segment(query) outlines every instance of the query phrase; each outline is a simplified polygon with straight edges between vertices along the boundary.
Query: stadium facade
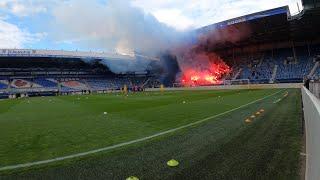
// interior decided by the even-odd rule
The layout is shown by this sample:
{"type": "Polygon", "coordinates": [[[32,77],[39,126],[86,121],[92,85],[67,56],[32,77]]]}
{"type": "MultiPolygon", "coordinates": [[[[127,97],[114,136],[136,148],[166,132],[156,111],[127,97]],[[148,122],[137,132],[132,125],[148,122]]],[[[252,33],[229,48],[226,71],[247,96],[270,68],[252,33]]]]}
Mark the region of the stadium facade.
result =
{"type": "MultiPolygon", "coordinates": [[[[320,10],[318,1],[303,1],[304,8],[299,14],[292,16],[287,6],[277,8],[240,17],[207,26],[196,30],[197,38],[197,48],[203,51],[216,53],[232,68],[232,72],[221,78],[225,80],[238,80],[245,79],[252,83],[271,83],[302,82],[307,78],[316,78],[320,76],[320,69],[319,65],[320,57],[320,10]]],[[[163,63],[159,63],[159,59],[136,55],[135,57],[126,55],[91,52],[22,49],[1,49],[0,54],[0,98],[24,95],[52,95],[62,93],[82,93],[116,91],[121,90],[126,84],[131,90],[155,87],[160,87],[163,74],[171,74],[163,71],[170,68],[162,67],[163,63]],[[109,62],[120,62],[120,66],[133,61],[150,61],[146,70],[122,73],[111,71],[109,62]]],[[[171,87],[174,83],[174,79],[165,83],[171,87]]],[[[176,72],[178,68],[174,68],[176,72]]]]}

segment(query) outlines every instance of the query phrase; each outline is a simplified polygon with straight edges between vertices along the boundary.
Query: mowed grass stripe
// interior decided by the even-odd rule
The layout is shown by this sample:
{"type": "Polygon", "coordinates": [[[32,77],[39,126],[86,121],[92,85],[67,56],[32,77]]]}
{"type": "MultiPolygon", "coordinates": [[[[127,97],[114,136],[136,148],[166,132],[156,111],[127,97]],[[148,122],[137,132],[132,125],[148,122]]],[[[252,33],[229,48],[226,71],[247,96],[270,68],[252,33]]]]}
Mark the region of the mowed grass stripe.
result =
{"type": "Polygon", "coordinates": [[[46,160],[20,164],[1,167],[0,171],[13,170],[21,168],[26,168],[34,166],[47,164],[60,161],[81,157],[100,152],[110,150],[129,145],[145,141],[157,137],[171,133],[175,132],[179,130],[193,126],[207,121],[218,117],[232,112],[250,105],[260,101],[264,100],[277,94],[284,91],[285,90],[280,90],[276,92],[259,99],[255,100],[251,102],[232,109],[203,119],[175,128],[165,131],[149,136],[130,141],[114,145],[85,152],[81,153],[71,154],[73,155],[64,156],[46,160]]]}
{"type": "MultiPolygon", "coordinates": [[[[141,138],[184,125],[237,107],[270,94],[278,90],[234,90],[232,91],[200,91],[182,92],[178,91],[159,93],[147,93],[131,94],[127,97],[118,94],[79,96],[68,96],[14,100],[12,102],[17,101],[18,103],[8,111],[4,113],[0,113],[0,167],[16,164],[32,162],[59,157],[71,154],[79,153],[114,145],[132,140],[141,138]],[[181,103],[184,101],[188,102],[185,104],[181,103]],[[108,114],[104,114],[107,110],[108,114]]],[[[7,102],[0,102],[0,110],[7,102]]]]}
{"type": "MultiPolygon", "coordinates": [[[[227,118],[219,118],[206,124],[212,123],[209,131],[215,127],[219,127],[218,123],[219,119],[223,126],[235,127],[231,130],[232,134],[225,133],[223,137],[228,139],[219,142],[218,140],[202,149],[198,151],[192,149],[190,154],[196,154],[195,161],[192,156],[184,159],[182,157],[178,158],[182,162],[188,162],[188,164],[181,168],[172,176],[162,178],[165,179],[193,179],[220,179],[298,179],[299,167],[299,158],[301,135],[301,98],[299,89],[295,90],[288,90],[290,95],[277,104],[273,104],[274,99],[281,97],[280,94],[269,99],[267,104],[264,101],[249,107],[233,113],[227,118]],[[240,119],[241,113],[253,112],[262,107],[266,110],[250,124],[242,124],[245,126],[234,126],[240,119]],[[196,163],[191,163],[192,159],[196,163]],[[227,119],[231,119],[229,122],[227,119]]],[[[218,134],[212,133],[212,138],[216,138],[218,134]]],[[[210,136],[203,132],[203,137],[210,136]]],[[[177,157],[183,152],[178,152],[177,157]]]]}

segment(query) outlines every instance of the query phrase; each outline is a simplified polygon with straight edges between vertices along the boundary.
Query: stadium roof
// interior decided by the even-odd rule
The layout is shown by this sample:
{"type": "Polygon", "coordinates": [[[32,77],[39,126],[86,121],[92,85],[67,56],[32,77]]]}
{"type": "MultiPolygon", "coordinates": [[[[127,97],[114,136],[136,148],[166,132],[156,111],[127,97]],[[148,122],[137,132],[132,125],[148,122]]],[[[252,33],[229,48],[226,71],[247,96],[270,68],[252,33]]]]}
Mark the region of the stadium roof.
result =
{"type": "Polygon", "coordinates": [[[136,58],[131,56],[118,54],[113,54],[102,52],[91,52],[73,51],[53,50],[46,50],[26,49],[0,49],[0,57],[46,57],[67,58],[76,58],[85,59],[89,58],[104,59],[109,59],[132,60],[136,58]]]}
{"type": "MultiPolygon", "coordinates": [[[[244,16],[225,21],[201,28],[197,30],[200,36],[207,35],[209,40],[211,36],[219,36],[225,32],[243,31],[243,29],[249,29],[250,31],[249,35],[238,41],[233,42],[225,39],[220,42],[219,41],[211,42],[208,40],[205,45],[207,49],[214,50],[219,50],[237,47],[242,47],[248,45],[270,43],[288,41],[305,41],[319,39],[320,29],[320,8],[305,9],[299,14],[295,16],[291,16],[288,6],[281,7],[244,16]]],[[[237,33],[233,33],[234,36],[237,33]]]]}
{"type": "Polygon", "coordinates": [[[304,9],[311,9],[315,8],[320,7],[320,0],[302,0],[302,4],[304,7],[304,9]]]}
{"type": "Polygon", "coordinates": [[[259,12],[235,18],[224,21],[200,28],[198,31],[201,32],[205,32],[217,29],[224,28],[229,27],[227,26],[243,23],[248,22],[254,20],[265,18],[273,16],[282,15],[282,16],[290,14],[289,8],[288,6],[285,6],[281,7],[259,12]]]}

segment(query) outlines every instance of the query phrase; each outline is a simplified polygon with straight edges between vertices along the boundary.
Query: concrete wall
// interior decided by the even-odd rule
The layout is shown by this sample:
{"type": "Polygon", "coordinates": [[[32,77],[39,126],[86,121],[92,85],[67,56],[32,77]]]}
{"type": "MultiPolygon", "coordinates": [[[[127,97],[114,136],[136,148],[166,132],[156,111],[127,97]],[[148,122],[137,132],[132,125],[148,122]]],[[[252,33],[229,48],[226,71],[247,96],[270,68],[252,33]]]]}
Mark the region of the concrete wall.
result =
{"type": "Polygon", "coordinates": [[[310,82],[309,84],[309,88],[310,92],[312,92],[316,97],[320,98],[320,82],[310,82]]]}
{"type": "MultiPolygon", "coordinates": [[[[172,90],[172,91],[177,90],[215,90],[234,89],[265,89],[284,88],[301,88],[303,84],[301,83],[284,83],[280,84],[258,84],[240,85],[228,85],[214,86],[196,87],[189,87],[171,88],[165,88],[165,91],[172,90]]],[[[146,89],[146,91],[158,91],[161,89],[157,88],[146,89]]]]}
{"type": "Polygon", "coordinates": [[[306,168],[305,179],[308,180],[319,180],[320,178],[320,101],[308,90],[304,87],[302,87],[302,93],[304,116],[305,120],[306,144],[306,168]]]}

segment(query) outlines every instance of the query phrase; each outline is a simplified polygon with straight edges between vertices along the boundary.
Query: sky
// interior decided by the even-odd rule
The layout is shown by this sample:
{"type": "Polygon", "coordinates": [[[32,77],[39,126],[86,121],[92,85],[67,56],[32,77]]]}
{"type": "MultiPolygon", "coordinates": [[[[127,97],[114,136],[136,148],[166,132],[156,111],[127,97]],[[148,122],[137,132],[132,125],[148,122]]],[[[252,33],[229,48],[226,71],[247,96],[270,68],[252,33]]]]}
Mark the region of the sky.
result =
{"type": "Polygon", "coordinates": [[[301,0],[0,0],[0,48],[20,48],[43,49],[68,50],[125,52],[132,51],[133,45],[143,49],[152,50],[152,44],[158,43],[158,47],[165,46],[177,33],[189,31],[204,26],[248,14],[282,6],[289,5],[291,14],[298,13],[297,3],[301,6],[301,0]],[[143,39],[143,35],[149,38],[143,39]],[[161,41],[166,38],[168,41],[161,41]]]}

